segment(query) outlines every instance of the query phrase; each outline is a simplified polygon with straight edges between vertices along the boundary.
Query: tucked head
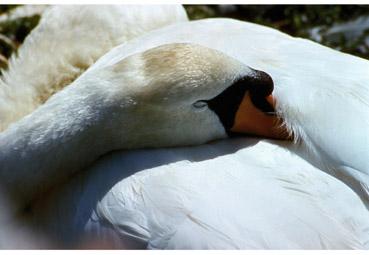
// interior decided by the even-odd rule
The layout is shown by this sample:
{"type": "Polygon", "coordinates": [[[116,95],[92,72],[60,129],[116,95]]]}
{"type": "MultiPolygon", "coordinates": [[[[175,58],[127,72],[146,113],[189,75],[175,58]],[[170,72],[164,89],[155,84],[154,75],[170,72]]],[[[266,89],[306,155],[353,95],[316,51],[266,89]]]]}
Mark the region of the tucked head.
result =
{"type": "Polygon", "coordinates": [[[116,105],[125,105],[120,118],[129,124],[123,123],[117,118],[114,122],[118,123],[124,130],[131,129],[132,143],[139,141],[140,147],[167,146],[197,144],[225,137],[235,133],[244,133],[279,138],[280,131],[277,126],[277,119],[274,113],[274,104],[272,96],[273,84],[272,78],[267,74],[261,71],[255,70],[240,62],[216,50],[193,44],[178,44],[163,45],[128,57],[115,64],[105,67],[101,70],[105,80],[110,80],[109,90],[113,91],[112,96],[116,105]]]}

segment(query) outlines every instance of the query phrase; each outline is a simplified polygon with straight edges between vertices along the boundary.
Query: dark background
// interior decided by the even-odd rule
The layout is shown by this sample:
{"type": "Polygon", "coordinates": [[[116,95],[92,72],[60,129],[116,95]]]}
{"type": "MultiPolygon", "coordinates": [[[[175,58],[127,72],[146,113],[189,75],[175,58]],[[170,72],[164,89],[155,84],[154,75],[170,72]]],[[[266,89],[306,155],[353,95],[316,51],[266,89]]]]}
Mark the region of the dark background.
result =
{"type": "MultiPolygon", "coordinates": [[[[294,36],[308,38],[338,50],[369,59],[369,5],[184,5],[189,15],[190,19],[199,19],[213,17],[229,17],[261,24],[273,27],[294,36]]],[[[26,36],[38,22],[39,15],[33,15],[16,18],[5,19],[18,5],[0,5],[0,15],[5,17],[0,22],[0,68],[6,68],[8,58],[21,44],[26,36]]]]}

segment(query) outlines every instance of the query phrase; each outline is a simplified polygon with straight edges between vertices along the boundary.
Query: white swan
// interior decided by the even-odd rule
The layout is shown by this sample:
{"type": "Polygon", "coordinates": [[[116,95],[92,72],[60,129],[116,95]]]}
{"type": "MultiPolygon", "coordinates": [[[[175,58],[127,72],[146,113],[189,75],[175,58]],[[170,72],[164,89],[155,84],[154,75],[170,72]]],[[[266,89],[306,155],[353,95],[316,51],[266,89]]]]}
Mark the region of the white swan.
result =
{"type": "Polygon", "coordinates": [[[145,35],[126,45],[115,48],[99,60],[88,72],[106,65],[111,65],[128,55],[148,49],[162,44],[183,42],[194,43],[218,50],[256,69],[267,72],[273,78],[275,87],[274,94],[277,99],[277,110],[287,126],[295,135],[295,139],[299,141],[297,151],[307,159],[324,170],[342,180],[358,193],[368,207],[369,163],[367,159],[369,155],[369,132],[367,128],[369,123],[369,96],[368,81],[369,75],[366,71],[369,65],[369,61],[350,55],[341,53],[304,39],[294,38],[273,29],[245,22],[227,19],[210,19],[173,25],[145,35]],[[224,38],[216,39],[222,33],[224,38]]]}
{"type": "MultiPolygon", "coordinates": [[[[366,248],[368,243],[368,213],[362,203],[352,191],[336,180],[320,172],[299,158],[281,147],[289,147],[285,144],[274,145],[270,142],[264,141],[240,151],[248,161],[237,166],[237,153],[205,162],[194,163],[181,169],[181,162],[137,175],[123,181],[113,188],[98,206],[97,215],[93,216],[88,226],[94,225],[98,216],[104,223],[109,222],[123,236],[131,236],[136,241],[148,242],[150,248],[203,248],[207,247],[220,248],[338,248],[366,248]],[[200,177],[212,178],[197,185],[185,178],[193,179],[198,173],[200,177]],[[286,227],[286,223],[302,227],[304,237],[296,235],[295,229],[286,227]],[[155,193],[161,190],[170,192],[166,202],[157,200],[162,195],[155,193]],[[244,185],[250,182],[250,178],[268,190],[261,190],[257,187],[244,185]],[[284,234],[278,238],[270,234],[281,228],[284,234]],[[294,164],[298,165],[299,169],[304,169],[302,176],[296,175],[294,164]],[[240,211],[250,213],[247,215],[235,213],[233,206],[237,206],[240,211]],[[267,209],[275,203],[275,207],[282,207],[278,212],[267,209]],[[227,169],[221,159],[231,163],[233,169],[227,169]],[[340,200],[328,198],[331,193],[339,195],[340,200]],[[248,216],[254,217],[260,224],[256,224],[250,221],[248,216]],[[243,191],[246,202],[239,196],[237,191],[243,191]],[[265,219],[270,219],[272,224],[261,224],[265,219]],[[268,203],[256,203],[260,199],[266,199],[268,203]],[[244,171],[243,166],[251,165],[248,171],[244,171]],[[147,203],[147,198],[153,198],[153,203],[147,203]],[[212,201],[218,203],[212,211],[212,201]],[[248,211],[251,205],[257,213],[248,211]],[[221,192],[214,192],[219,184],[221,192]],[[291,208],[298,212],[291,214],[291,208]],[[214,210],[219,210],[219,214],[214,214],[214,210]],[[265,153],[269,157],[261,158],[265,153]],[[191,170],[188,176],[185,170],[191,170]],[[258,217],[261,213],[267,217],[258,217]],[[311,180],[311,185],[305,180],[311,180]],[[328,225],[325,229],[323,222],[328,225]],[[171,167],[177,171],[170,171],[171,167]],[[323,192],[326,187],[328,192],[323,192]]],[[[61,98],[69,93],[76,95],[79,89],[84,89],[81,83],[88,81],[90,77],[100,77],[104,82],[118,68],[138,68],[133,70],[144,70],[141,65],[147,60],[142,52],[145,47],[149,48],[169,42],[189,41],[183,37],[191,30],[196,36],[190,40],[198,44],[202,40],[209,40],[207,47],[211,47],[211,35],[220,32],[215,29],[205,35],[196,33],[196,24],[204,25],[207,21],[200,21],[169,29],[170,33],[158,31],[129,44],[116,49],[104,57],[78,80],[72,86],[59,93],[33,114],[12,126],[2,137],[3,141],[15,135],[16,129],[29,128],[26,122],[43,112],[49,107],[58,107],[57,101],[61,102],[61,98]],[[140,53],[131,56],[135,52],[140,53]]],[[[260,57],[264,62],[272,59],[263,59],[264,55],[246,51],[241,47],[229,49],[223,40],[223,50],[218,39],[218,49],[231,55],[245,63],[252,60],[254,67],[259,63],[256,57],[260,57]]],[[[235,36],[243,29],[255,26],[234,21],[220,20],[213,22],[213,27],[231,34],[235,36]]],[[[201,55],[209,51],[207,62],[220,64],[212,58],[219,53],[197,46],[187,46],[189,56],[194,52],[201,55]]],[[[108,80],[110,84],[124,77],[141,84],[136,72],[129,71],[116,76],[116,80],[108,80]]],[[[287,91],[279,91],[277,86],[276,96],[290,108],[284,108],[280,104],[281,114],[287,109],[291,111],[297,108],[283,100],[283,95],[287,95],[287,91]]],[[[115,171],[113,163],[115,159],[109,158],[98,166],[111,173],[115,171]]],[[[220,53],[224,73],[233,72],[226,63],[238,63],[220,53]]],[[[297,135],[305,134],[305,129],[292,121],[296,119],[286,119],[297,135]]],[[[192,156],[218,146],[225,152],[226,145],[203,146],[200,150],[192,149],[192,156]]],[[[268,70],[265,63],[265,68],[272,76],[276,83],[284,74],[268,70]]],[[[140,159],[139,154],[123,156],[127,167],[131,159],[140,159]]],[[[170,75],[173,72],[163,74],[163,81],[179,79],[170,75]]],[[[216,74],[214,84],[227,83],[227,79],[221,79],[216,74]]],[[[283,43],[294,40],[281,34],[279,38],[283,43]]],[[[171,46],[163,46],[148,52],[170,49],[171,46]]],[[[242,65],[234,64],[249,74],[249,69],[242,65]]],[[[189,149],[181,149],[180,158],[187,154],[189,149]]],[[[169,152],[164,150],[157,152],[167,158],[169,152]]],[[[298,93],[293,93],[295,88],[290,88],[292,96],[299,97],[298,93]]],[[[190,61],[189,69],[196,66],[196,62],[190,61]]],[[[240,34],[238,40],[241,45],[245,43],[240,34]]],[[[96,185],[99,180],[91,178],[92,185],[96,185]]],[[[310,109],[303,108],[301,114],[308,113],[310,109]]],[[[277,70],[287,71],[282,64],[277,70]]],[[[256,30],[264,32],[264,28],[256,26],[256,30]]],[[[158,76],[148,74],[157,82],[158,76]]],[[[95,170],[91,174],[98,177],[99,172],[95,170]]],[[[178,141],[175,136],[169,143],[178,141]]],[[[332,159],[328,157],[326,163],[331,163],[332,159]]],[[[215,131],[220,122],[212,127],[215,131]]],[[[267,29],[273,37],[275,32],[267,29]]],[[[170,66],[177,71],[179,66],[170,66]]],[[[311,142],[303,136],[301,140],[311,142]]],[[[138,166],[146,163],[137,161],[138,166]]],[[[194,84],[198,84],[199,80],[194,79],[194,84]]],[[[182,46],[174,50],[180,52],[182,46]]],[[[302,102],[295,101],[299,107],[302,102]]],[[[164,92],[158,89],[158,95],[164,92]]],[[[327,150],[327,146],[323,146],[322,150],[327,150]]],[[[73,133],[73,128],[66,131],[73,133]]],[[[10,151],[11,146],[4,151],[10,151]]],[[[45,133],[42,128],[38,130],[45,133]]],[[[316,145],[311,143],[311,148],[316,145]]],[[[192,98],[187,95],[186,99],[192,98]]]]}
{"type": "MultiPolygon", "coordinates": [[[[361,118],[352,122],[341,121],[336,125],[337,118],[330,119],[328,112],[340,95],[347,108],[341,109],[341,113],[354,111],[354,105],[366,101],[367,85],[358,84],[363,78],[349,84],[351,72],[355,72],[357,78],[368,74],[358,72],[368,66],[366,61],[328,49],[305,40],[292,38],[274,30],[247,23],[229,20],[215,19],[187,23],[162,29],[111,51],[96,64],[96,68],[106,65],[112,65],[121,58],[164,43],[175,42],[193,42],[213,47],[269,73],[275,81],[275,92],[280,104],[281,114],[291,114],[299,109],[299,115],[289,119],[297,134],[304,134],[315,122],[317,131],[325,132],[321,139],[327,141],[332,135],[351,129],[361,133],[362,140],[346,141],[348,147],[336,148],[325,154],[315,154],[314,150],[306,152],[304,146],[297,146],[257,139],[254,145],[243,144],[233,147],[231,141],[194,148],[125,153],[108,156],[58,194],[50,199],[50,215],[64,211],[73,212],[69,226],[75,226],[74,231],[68,230],[68,241],[81,236],[81,232],[114,241],[114,245],[124,247],[128,245],[155,248],[322,248],[368,248],[368,211],[352,190],[335,179],[326,175],[295,154],[300,154],[323,169],[340,177],[355,189],[365,202],[367,197],[359,190],[366,185],[358,176],[351,176],[354,182],[348,182],[349,173],[342,177],[345,169],[337,165],[340,150],[366,148],[367,134],[364,129],[367,111],[365,102],[357,111],[361,118]],[[324,103],[317,99],[315,104],[307,104],[305,97],[315,100],[309,93],[323,96],[334,92],[326,91],[332,80],[339,93],[346,85],[351,91],[360,90],[362,101],[355,99],[358,93],[338,94],[336,98],[324,98],[324,103]],[[330,134],[320,129],[320,125],[337,127],[338,132],[330,134]],[[316,58],[310,62],[299,62],[305,54],[316,58]],[[132,171],[149,169],[124,180],[132,171]],[[349,66],[358,65],[355,69],[344,72],[343,63],[349,66]],[[305,118],[312,114],[311,123],[304,129],[305,118]],[[337,66],[328,65],[333,58],[337,66]],[[329,154],[338,153],[333,161],[329,154]],[[320,70],[322,65],[330,70],[320,70]],[[71,207],[65,205],[73,200],[71,207]],[[225,37],[217,38],[222,32],[225,37]],[[328,83],[322,84],[322,78],[328,83]],[[117,179],[124,179],[117,183],[117,179]]],[[[320,142],[303,135],[300,140],[312,149],[320,142]]],[[[52,220],[47,225],[57,233],[63,233],[63,227],[52,220]]],[[[358,150],[360,159],[365,162],[366,150],[358,150]]],[[[322,140],[320,151],[330,149],[322,140]]],[[[356,159],[351,159],[351,165],[357,164],[356,159]]],[[[332,116],[339,113],[333,110],[332,116]]]]}

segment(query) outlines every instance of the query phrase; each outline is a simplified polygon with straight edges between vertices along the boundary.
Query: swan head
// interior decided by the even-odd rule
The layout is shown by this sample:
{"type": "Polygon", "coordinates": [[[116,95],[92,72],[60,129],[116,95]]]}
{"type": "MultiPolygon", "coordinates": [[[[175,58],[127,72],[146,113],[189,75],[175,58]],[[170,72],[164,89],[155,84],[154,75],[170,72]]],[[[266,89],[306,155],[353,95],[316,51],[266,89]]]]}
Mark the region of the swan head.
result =
{"type": "MultiPolygon", "coordinates": [[[[111,133],[117,135],[119,129],[124,130],[125,146],[131,147],[147,147],[189,145],[198,144],[226,137],[230,134],[250,130],[258,126],[251,123],[259,121],[264,124],[264,118],[271,123],[276,119],[264,113],[274,110],[266,98],[273,91],[273,82],[270,76],[261,71],[255,70],[240,62],[216,50],[193,44],[176,43],[159,46],[127,57],[120,61],[101,68],[92,72],[94,79],[99,79],[108,84],[105,93],[110,92],[109,105],[119,106],[114,109],[109,108],[110,123],[114,123],[111,133]],[[259,117],[247,117],[251,111],[257,112],[259,117]],[[130,138],[125,137],[128,131],[130,138]]],[[[124,139],[114,138],[117,142],[124,139]]],[[[122,148],[118,143],[117,147],[122,148]]]]}

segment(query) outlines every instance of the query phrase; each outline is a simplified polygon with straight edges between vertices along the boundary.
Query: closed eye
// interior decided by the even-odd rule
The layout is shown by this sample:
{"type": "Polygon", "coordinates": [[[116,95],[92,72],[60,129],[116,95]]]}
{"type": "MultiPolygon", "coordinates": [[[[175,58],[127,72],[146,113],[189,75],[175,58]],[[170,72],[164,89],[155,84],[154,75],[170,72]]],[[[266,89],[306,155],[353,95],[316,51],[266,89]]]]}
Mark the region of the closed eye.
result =
{"type": "Polygon", "coordinates": [[[193,106],[197,109],[202,109],[208,106],[207,102],[202,100],[198,101],[197,100],[194,104],[193,102],[193,106]]]}

